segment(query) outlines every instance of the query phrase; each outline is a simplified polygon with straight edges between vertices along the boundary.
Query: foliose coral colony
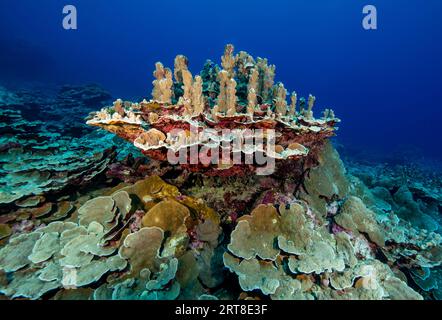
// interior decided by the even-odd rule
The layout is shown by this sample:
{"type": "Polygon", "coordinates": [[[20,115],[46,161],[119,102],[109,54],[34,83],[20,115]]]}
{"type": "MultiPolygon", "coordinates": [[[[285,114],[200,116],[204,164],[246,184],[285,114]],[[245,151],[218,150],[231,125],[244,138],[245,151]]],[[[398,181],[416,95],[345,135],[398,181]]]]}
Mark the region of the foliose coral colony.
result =
{"type": "Polygon", "coordinates": [[[255,59],[243,50],[235,55],[233,45],[227,45],[219,67],[208,60],[199,76],[192,76],[185,55],[176,56],[173,72],[158,62],[155,66],[152,100],[135,103],[118,100],[111,106],[90,115],[87,124],[100,127],[129,141],[150,159],[148,165],[128,156],[124,161],[104,161],[110,157],[100,157],[79,172],[94,172],[105,166],[108,179],[100,188],[80,194],[54,197],[52,189],[39,183],[25,191],[14,185],[19,192],[2,195],[3,208],[0,217],[0,291],[6,298],[101,299],[407,299],[440,298],[442,253],[441,246],[442,239],[435,224],[413,225],[403,217],[415,208],[440,207],[440,197],[422,197],[423,203],[416,204],[409,188],[381,187],[364,183],[361,172],[347,173],[337,152],[328,140],[334,133],[339,122],[332,110],[326,109],[322,118],[316,119],[313,113],[316,97],[300,98],[294,91],[290,96],[282,83],[275,83],[275,67],[262,58],[255,59]],[[254,144],[237,144],[235,130],[242,130],[244,140],[250,137],[254,144]],[[275,163],[271,171],[266,163],[275,163]],[[260,154],[263,158],[249,156],[260,154]]]}

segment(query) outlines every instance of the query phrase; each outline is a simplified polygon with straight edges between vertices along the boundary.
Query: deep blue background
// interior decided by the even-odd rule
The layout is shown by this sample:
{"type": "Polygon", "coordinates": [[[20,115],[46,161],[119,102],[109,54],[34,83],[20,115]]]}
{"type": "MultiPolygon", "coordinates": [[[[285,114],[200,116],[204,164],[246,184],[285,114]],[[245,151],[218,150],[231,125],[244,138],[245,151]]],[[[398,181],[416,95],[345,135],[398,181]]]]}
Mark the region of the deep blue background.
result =
{"type": "Polygon", "coordinates": [[[238,51],[243,49],[256,56],[266,57],[277,66],[277,80],[284,82],[287,88],[305,96],[311,93],[316,95],[318,109],[331,106],[342,120],[339,139],[344,145],[388,154],[401,145],[408,145],[418,148],[428,158],[434,157],[442,159],[442,140],[440,131],[442,91],[442,0],[293,0],[251,1],[229,0],[218,1],[64,0],[0,0],[0,81],[7,85],[32,81],[63,83],[98,82],[118,97],[133,98],[150,94],[154,62],[159,60],[172,68],[174,55],[182,53],[190,58],[192,72],[199,72],[206,58],[219,62],[225,43],[233,43],[238,51]],[[379,30],[366,32],[362,27],[362,7],[368,4],[377,5],[379,30]],[[65,31],[62,27],[62,7],[67,4],[75,4],[78,10],[78,31],[65,31]]]}

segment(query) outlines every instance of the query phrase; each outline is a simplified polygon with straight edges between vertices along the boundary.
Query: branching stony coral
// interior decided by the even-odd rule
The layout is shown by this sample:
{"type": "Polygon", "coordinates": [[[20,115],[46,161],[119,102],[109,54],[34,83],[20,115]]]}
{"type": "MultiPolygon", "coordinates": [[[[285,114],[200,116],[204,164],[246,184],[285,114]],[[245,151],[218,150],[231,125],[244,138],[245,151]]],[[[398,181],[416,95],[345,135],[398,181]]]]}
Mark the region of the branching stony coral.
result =
{"type": "MultiPolygon", "coordinates": [[[[153,100],[134,103],[121,115],[115,111],[115,107],[104,108],[91,116],[87,124],[101,127],[131,142],[147,156],[155,160],[165,162],[171,154],[187,153],[193,146],[198,152],[191,152],[199,156],[198,163],[180,162],[181,168],[214,176],[233,176],[257,172],[262,165],[255,161],[250,165],[243,163],[225,163],[215,156],[223,152],[222,142],[235,143],[234,134],[216,139],[215,135],[219,135],[227,129],[258,130],[275,130],[275,151],[268,149],[273,139],[265,139],[262,147],[258,150],[243,148],[238,150],[240,157],[249,157],[262,149],[266,157],[275,161],[292,162],[307,158],[306,163],[313,163],[317,152],[329,137],[333,136],[339,119],[331,117],[316,120],[313,116],[313,97],[309,101],[308,116],[296,111],[296,98],[293,102],[291,110],[287,110],[287,92],[282,83],[274,87],[275,67],[269,66],[266,59],[254,59],[245,52],[240,52],[235,58],[232,45],[227,45],[222,60],[222,71],[209,63],[201,73],[193,78],[188,68],[188,59],[183,55],[176,56],[174,73],[176,81],[172,87],[168,85],[169,94],[164,93],[160,83],[167,71],[160,62],[156,65],[153,100]],[[172,104],[161,97],[173,95],[176,101],[172,104]],[[211,149],[210,154],[204,154],[203,149],[211,149]],[[206,159],[209,165],[202,164],[206,159]],[[175,137],[176,130],[181,131],[175,137]],[[213,134],[206,134],[209,129],[213,134]],[[179,92],[172,88],[180,88],[179,92]]],[[[233,150],[228,156],[233,157],[233,150]]]]}
{"type": "MultiPolygon", "coordinates": [[[[155,99],[164,103],[171,103],[173,82],[172,75],[172,71],[167,68],[165,69],[163,65],[160,62],[156,63],[156,69],[153,76],[157,79],[152,82],[154,87],[152,95],[155,99]]],[[[121,117],[125,115],[120,113],[121,117]]]]}
{"type": "Polygon", "coordinates": [[[228,44],[225,48],[224,54],[221,58],[222,63],[222,67],[226,70],[229,78],[231,78],[234,76],[235,58],[233,54],[234,49],[234,45],[228,44]]]}

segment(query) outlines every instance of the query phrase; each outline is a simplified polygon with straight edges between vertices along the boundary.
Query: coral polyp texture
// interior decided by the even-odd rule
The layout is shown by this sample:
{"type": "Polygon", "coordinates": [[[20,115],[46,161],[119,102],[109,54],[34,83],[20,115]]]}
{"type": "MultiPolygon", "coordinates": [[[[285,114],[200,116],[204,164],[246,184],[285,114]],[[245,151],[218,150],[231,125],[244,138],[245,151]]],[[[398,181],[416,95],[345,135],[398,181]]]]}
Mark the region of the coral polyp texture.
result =
{"type": "Polygon", "coordinates": [[[287,100],[287,91],[282,83],[275,84],[275,65],[269,65],[267,59],[255,58],[243,51],[235,55],[233,45],[227,45],[221,60],[222,69],[208,61],[199,75],[193,76],[189,69],[188,60],[184,55],[178,55],[175,59],[173,72],[158,61],[154,74],[152,99],[134,103],[120,100],[115,101],[113,106],[105,108],[91,115],[87,124],[100,127],[115,134],[132,143],[145,155],[154,160],[176,164],[191,171],[216,176],[244,175],[248,173],[267,173],[259,168],[263,166],[263,161],[270,162],[275,161],[280,168],[288,162],[298,162],[303,158],[307,162],[313,162],[318,152],[328,138],[333,136],[339,121],[330,109],[325,110],[321,118],[315,118],[312,113],[316,98],[310,95],[307,103],[304,98],[297,99],[297,94],[293,91],[289,104],[287,100]],[[257,159],[256,154],[260,154],[262,159],[257,159]]]}

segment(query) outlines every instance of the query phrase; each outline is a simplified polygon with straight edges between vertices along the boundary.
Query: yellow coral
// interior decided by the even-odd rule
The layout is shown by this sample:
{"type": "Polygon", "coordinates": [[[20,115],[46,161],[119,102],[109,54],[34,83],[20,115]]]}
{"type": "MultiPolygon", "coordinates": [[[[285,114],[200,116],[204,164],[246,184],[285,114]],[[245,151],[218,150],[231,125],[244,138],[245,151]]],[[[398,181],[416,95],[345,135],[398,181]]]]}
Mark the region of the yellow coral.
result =
{"type": "Polygon", "coordinates": [[[286,102],[287,91],[282,83],[279,83],[277,87],[276,93],[275,104],[276,113],[281,116],[285,116],[287,111],[287,100],[286,102]]]}
{"type": "Polygon", "coordinates": [[[201,76],[197,75],[195,78],[192,89],[192,97],[193,115],[196,116],[200,115],[204,110],[204,99],[202,91],[202,87],[203,83],[201,76]]]}
{"type": "Polygon", "coordinates": [[[171,104],[172,90],[173,82],[172,78],[172,74],[171,70],[167,68],[165,69],[161,62],[156,62],[156,69],[153,74],[156,79],[153,83],[154,88],[152,92],[153,99],[159,102],[164,103],[171,104]]]}
{"type": "Polygon", "coordinates": [[[183,55],[177,55],[174,61],[174,74],[175,78],[178,83],[183,83],[183,77],[182,73],[184,70],[188,70],[188,58],[183,55]]]}
{"type": "Polygon", "coordinates": [[[290,108],[288,114],[289,116],[294,117],[296,113],[297,98],[297,94],[296,92],[292,92],[291,97],[291,101],[290,108]]]}
{"type": "Polygon", "coordinates": [[[233,56],[234,46],[231,44],[227,44],[225,47],[224,55],[221,57],[223,69],[227,71],[230,78],[234,77],[235,57],[233,56]]]}

